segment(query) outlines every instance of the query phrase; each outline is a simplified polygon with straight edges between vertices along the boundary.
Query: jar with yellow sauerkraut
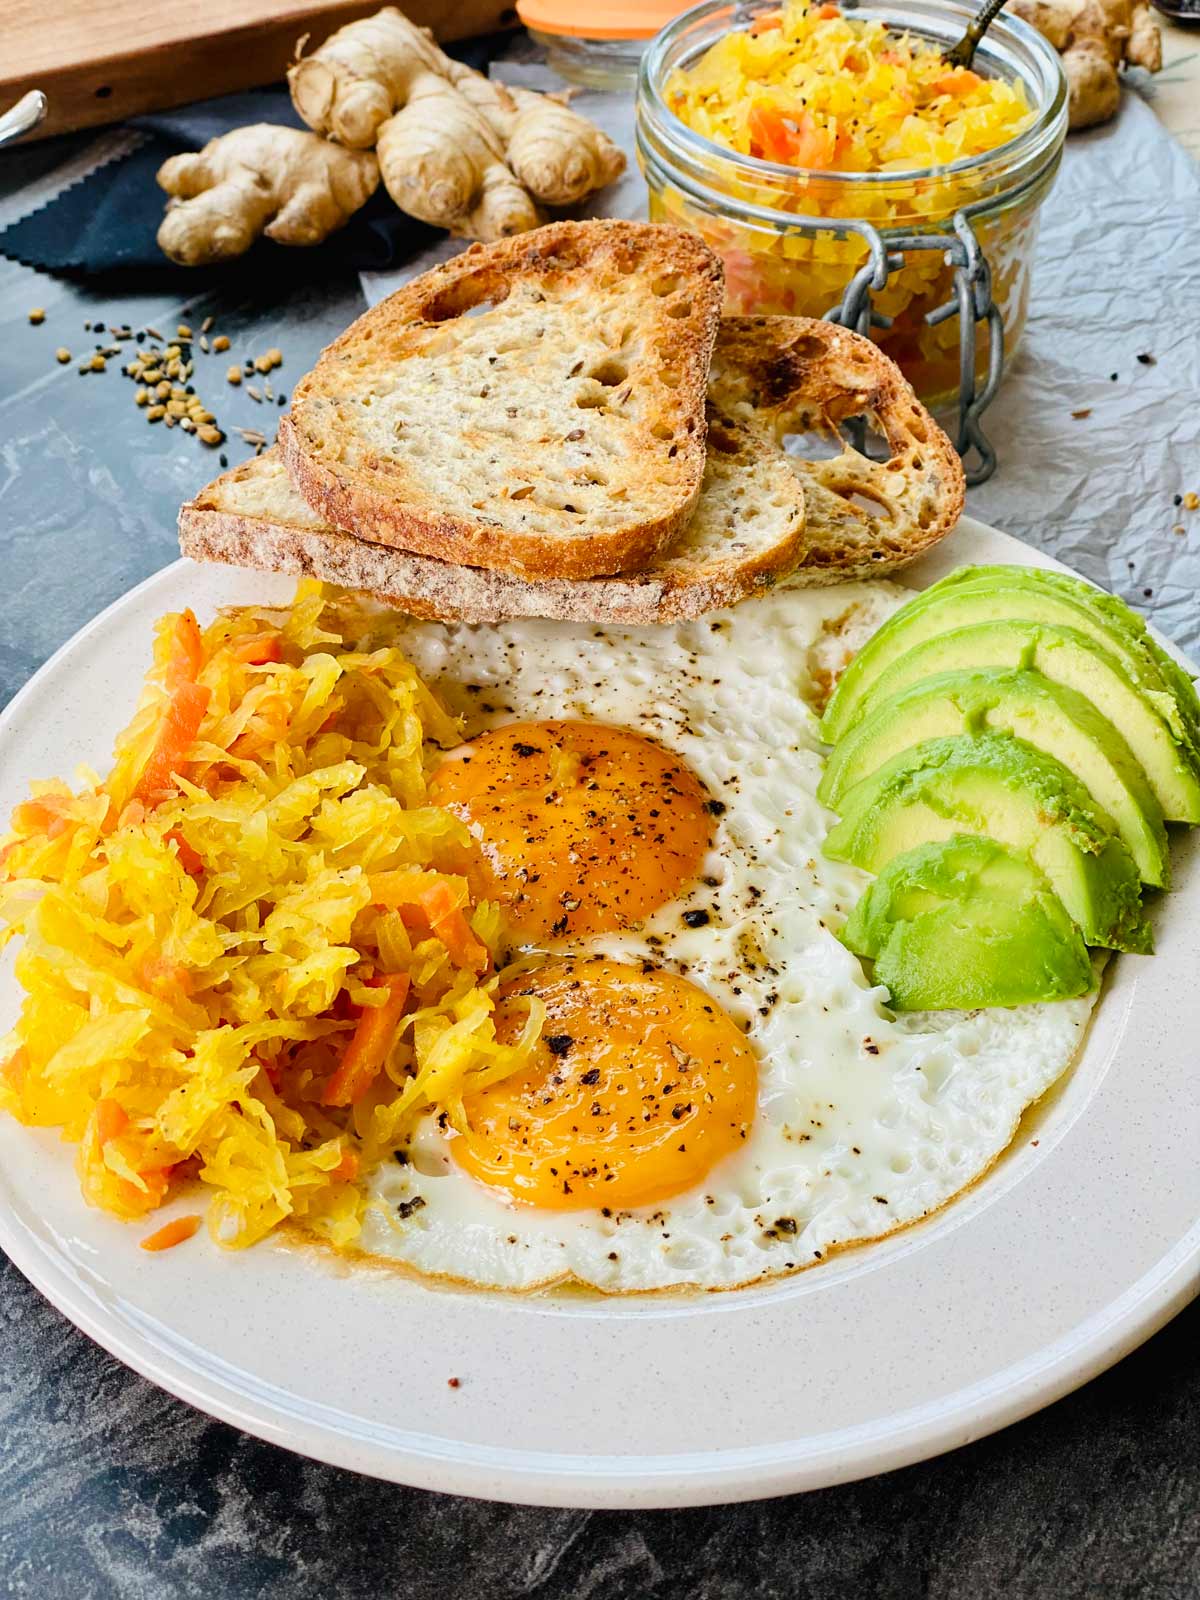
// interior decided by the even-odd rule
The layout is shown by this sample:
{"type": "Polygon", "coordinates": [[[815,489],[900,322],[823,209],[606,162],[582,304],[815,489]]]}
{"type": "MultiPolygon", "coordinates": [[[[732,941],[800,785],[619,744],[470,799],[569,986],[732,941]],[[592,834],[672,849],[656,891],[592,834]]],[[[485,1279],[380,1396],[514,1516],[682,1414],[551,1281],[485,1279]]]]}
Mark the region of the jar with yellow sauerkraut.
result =
{"type": "MultiPolygon", "coordinates": [[[[1066,90],[1058,55],[1031,27],[1003,13],[985,37],[971,71],[947,68],[942,52],[961,36],[974,8],[949,0],[909,0],[843,9],[834,3],[741,4],[707,0],[663,30],[643,59],[638,101],[638,152],[650,189],[650,217],[697,230],[725,261],[727,309],[734,313],[824,316],[839,304],[849,280],[868,258],[867,242],[847,224],[871,224],[887,245],[905,235],[948,232],[956,212],[965,211],[991,267],[993,296],[1003,318],[1007,354],[1012,355],[1025,324],[1039,209],[1057,171],[1066,129],[1066,90]]],[[[959,388],[959,329],[956,317],[931,327],[926,316],[953,296],[953,272],[941,250],[907,252],[872,304],[892,325],[872,332],[931,408],[954,404],[959,388]]],[[[987,328],[979,327],[977,357],[980,376],[988,369],[987,328]]]]}

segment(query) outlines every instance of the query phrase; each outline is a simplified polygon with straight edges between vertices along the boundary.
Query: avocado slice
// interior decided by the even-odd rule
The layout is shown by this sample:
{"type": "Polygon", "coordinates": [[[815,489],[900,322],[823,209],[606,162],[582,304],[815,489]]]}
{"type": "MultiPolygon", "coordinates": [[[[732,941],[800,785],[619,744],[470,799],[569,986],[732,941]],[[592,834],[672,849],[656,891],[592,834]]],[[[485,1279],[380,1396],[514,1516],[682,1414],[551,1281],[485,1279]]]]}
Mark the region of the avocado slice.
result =
{"type": "Polygon", "coordinates": [[[1121,733],[1140,764],[1167,820],[1200,823],[1200,779],[1161,715],[1108,650],[1075,628],[1003,619],[960,628],[929,637],[893,661],[874,680],[868,706],[930,676],[949,671],[989,667],[1029,669],[1080,692],[1121,733]]]}
{"type": "Polygon", "coordinates": [[[878,874],[896,856],[920,845],[960,834],[982,834],[1026,855],[1042,871],[1087,944],[1140,953],[1152,951],[1152,935],[1141,911],[1139,871],[1110,818],[1096,806],[1083,784],[1055,759],[1011,735],[987,733],[930,740],[902,752],[843,796],[841,820],[827,836],[823,853],[878,874]]]}
{"type": "Polygon", "coordinates": [[[894,857],[861,899],[842,931],[842,940],[854,953],[874,961],[874,980],[886,986],[896,1010],[933,1010],[1018,1005],[1076,997],[1093,989],[1096,976],[1080,933],[1040,871],[1025,857],[981,836],[955,835],[920,846],[894,857]]]}
{"type": "Polygon", "coordinates": [[[1200,701],[1187,674],[1151,637],[1142,618],[1123,602],[1070,575],[1028,567],[976,566],[962,568],[918,595],[879,628],[843,674],[825,712],[820,731],[828,743],[836,743],[866,711],[869,688],[893,660],[930,636],[989,621],[1015,620],[1071,627],[1091,638],[1118,660],[1128,676],[1156,709],[1200,773],[1200,701]]]}
{"type": "Polygon", "coordinates": [[[871,711],[832,751],[817,796],[835,811],[848,790],[903,750],[932,738],[989,730],[1007,731],[1057,759],[1081,780],[1096,803],[1111,816],[1136,863],[1143,882],[1162,888],[1168,879],[1167,838],[1160,806],[1123,737],[1079,692],[1027,670],[990,670],[949,672],[924,680],[882,701],[872,697],[871,711]]]}

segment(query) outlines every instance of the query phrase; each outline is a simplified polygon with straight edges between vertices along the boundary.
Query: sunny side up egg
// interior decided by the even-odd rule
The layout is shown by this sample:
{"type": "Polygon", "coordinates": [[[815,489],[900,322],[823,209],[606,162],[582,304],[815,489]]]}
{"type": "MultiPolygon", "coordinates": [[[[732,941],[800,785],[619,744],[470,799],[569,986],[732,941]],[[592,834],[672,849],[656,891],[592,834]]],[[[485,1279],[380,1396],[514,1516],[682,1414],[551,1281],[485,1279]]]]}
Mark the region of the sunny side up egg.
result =
{"type": "Polygon", "coordinates": [[[908,596],[897,585],[871,584],[828,590],[779,589],[726,613],[674,627],[638,629],[523,622],[489,628],[406,622],[398,642],[466,727],[468,739],[435,774],[433,796],[459,813],[479,843],[476,888],[501,901],[524,958],[504,977],[497,1029],[515,1036],[534,992],[547,1004],[547,1021],[531,1069],[478,1094],[467,1106],[468,1136],[424,1118],[402,1159],[377,1172],[361,1245],[419,1271],[479,1286],[522,1289],[573,1279],[613,1294],[675,1287],[730,1288],[818,1264],[836,1247],[880,1237],[937,1209],[986,1170],[1009,1142],[1024,1110],[1067,1068],[1083,1038],[1092,998],[1012,1010],[894,1016],[835,934],[868,880],[820,853],[831,817],[814,797],[823,761],[808,701],[828,655],[860,642],[908,596]]]}

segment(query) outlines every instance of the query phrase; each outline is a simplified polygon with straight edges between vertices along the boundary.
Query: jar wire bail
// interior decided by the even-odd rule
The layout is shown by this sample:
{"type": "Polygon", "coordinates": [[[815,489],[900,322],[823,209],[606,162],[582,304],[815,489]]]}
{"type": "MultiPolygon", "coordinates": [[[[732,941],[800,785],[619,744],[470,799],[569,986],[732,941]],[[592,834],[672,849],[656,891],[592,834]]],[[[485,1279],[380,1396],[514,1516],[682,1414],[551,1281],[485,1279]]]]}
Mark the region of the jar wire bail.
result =
{"type": "MultiPolygon", "coordinates": [[[[959,322],[959,364],[958,421],[954,445],[964,463],[966,482],[972,488],[990,479],[997,465],[997,454],[983,430],[981,418],[996,393],[1004,369],[1004,328],[1002,315],[993,300],[990,266],[964,210],[954,213],[951,233],[890,234],[886,246],[880,232],[868,222],[844,221],[843,228],[860,236],[868,248],[868,259],[850,279],[839,302],[825,313],[825,319],[867,336],[871,327],[890,328],[893,320],[875,310],[872,297],[885,289],[892,273],[902,268],[908,255],[938,250],[953,273],[953,291],[948,301],[925,315],[925,323],[934,327],[957,315],[959,322]],[[977,327],[983,321],[988,327],[988,368],[981,386],[976,371],[977,327]]],[[[864,449],[865,419],[848,420],[845,428],[856,448],[864,449]]]]}

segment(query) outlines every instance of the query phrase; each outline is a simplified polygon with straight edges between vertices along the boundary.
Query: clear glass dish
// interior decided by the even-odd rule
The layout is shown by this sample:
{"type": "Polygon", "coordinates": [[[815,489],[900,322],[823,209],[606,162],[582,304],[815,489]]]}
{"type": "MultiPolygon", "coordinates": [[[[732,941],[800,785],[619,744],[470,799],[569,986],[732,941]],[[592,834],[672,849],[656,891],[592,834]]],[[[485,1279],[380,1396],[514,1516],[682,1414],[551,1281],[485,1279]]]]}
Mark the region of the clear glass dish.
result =
{"type": "MultiPolygon", "coordinates": [[[[1039,211],[1057,173],[1067,126],[1067,90],[1058,54],[1033,28],[1005,12],[993,23],[974,60],[975,71],[1021,81],[1035,117],[1022,133],[994,150],[940,167],[874,173],[836,173],[785,166],[733,152],[688,128],[667,105],[664,92],[674,70],[692,65],[721,35],[776,7],[775,0],[707,0],[676,19],[653,40],[643,57],[638,86],[637,135],[639,159],[649,187],[651,217],[697,230],[725,261],[727,307],[732,313],[824,316],[839,303],[847,282],[868,256],[863,238],[842,225],[851,220],[875,225],[886,243],[902,235],[948,232],[955,212],[965,211],[991,266],[993,296],[1004,320],[1006,356],[1014,353],[1025,326],[1039,211]]],[[[938,251],[907,256],[874,299],[875,309],[893,321],[871,335],[901,367],[924,402],[936,410],[956,404],[959,389],[958,322],[954,317],[934,327],[925,317],[951,297],[954,274],[938,251]]],[[[848,15],[950,46],[960,38],[975,8],[955,0],[887,0],[844,8],[848,15]]],[[[988,329],[979,326],[977,367],[981,380],[988,366],[988,329]]]]}

